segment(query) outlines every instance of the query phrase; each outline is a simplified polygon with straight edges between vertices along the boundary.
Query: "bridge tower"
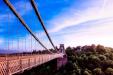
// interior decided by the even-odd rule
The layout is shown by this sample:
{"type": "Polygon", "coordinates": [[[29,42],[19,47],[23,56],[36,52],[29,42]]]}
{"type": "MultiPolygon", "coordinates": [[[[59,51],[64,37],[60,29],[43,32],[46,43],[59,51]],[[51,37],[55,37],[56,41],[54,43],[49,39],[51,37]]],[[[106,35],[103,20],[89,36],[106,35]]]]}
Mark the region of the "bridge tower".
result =
{"type": "Polygon", "coordinates": [[[64,54],[65,54],[65,51],[64,44],[60,44],[59,52],[60,52],[64,54]]]}
{"type": "Polygon", "coordinates": [[[66,65],[67,61],[67,56],[65,50],[64,44],[60,44],[60,46],[58,50],[58,52],[64,54],[63,57],[59,58],[57,58],[57,70],[61,69],[59,68],[66,65]]]}

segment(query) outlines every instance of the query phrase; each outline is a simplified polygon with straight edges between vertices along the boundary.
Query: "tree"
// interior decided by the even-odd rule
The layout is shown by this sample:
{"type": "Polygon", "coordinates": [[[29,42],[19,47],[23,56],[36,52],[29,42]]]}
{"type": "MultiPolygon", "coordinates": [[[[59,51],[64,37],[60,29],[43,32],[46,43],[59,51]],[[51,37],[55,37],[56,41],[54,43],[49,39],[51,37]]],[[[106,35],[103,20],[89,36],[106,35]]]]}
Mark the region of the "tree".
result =
{"type": "Polygon", "coordinates": [[[90,70],[86,69],[85,70],[83,73],[83,75],[92,75],[92,72],[90,70]]]}
{"type": "Polygon", "coordinates": [[[91,52],[94,52],[95,54],[96,50],[96,45],[94,44],[92,44],[90,48],[91,52]]]}
{"type": "Polygon", "coordinates": [[[81,69],[77,69],[76,71],[77,75],[81,75],[81,69]]]}
{"type": "Polygon", "coordinates": [[[93,70],[93,74],[96,75],[104,75],[104,72],[100,69],[102,68],[96,68],[93,70]]]}
{"type": "Polygon", "coordinates": [[[102,61],[105,61],[107,59],[106,56],[102,55],[99,55],[99,59],[102,61]]]}
{"type": "Polygon", "coordinates": [[[93,75],[88,72],[89,71],[84,71],[83,75],[93,75]]]}
{"type": "Polygon", "coordinates": [[[101,45],[97,45],[96,49],[96,53],[97,52],[101,54],[106,53],[106,51],[105,47],[101,45]]]}
{"type": "Polygon", "coordinates": [[[113,68],[107,68],[105,72],[106,75],[113,75],[113,68]]]}
{"type": "Polygon", "coordinates": [[[101,62],[99,58],[97,57],[99,56],[94,55],[90,55],[88,59],[89,67],[91,70],[97,67],[100,67],[100,62],[101,62]]]}
{"type": "Polygon", "coordinates": [[[69,57],[70,56],[74,55],[74,49],[73,51],[71,47],[67,47],[66,49],[66,53],[69,57]]]}

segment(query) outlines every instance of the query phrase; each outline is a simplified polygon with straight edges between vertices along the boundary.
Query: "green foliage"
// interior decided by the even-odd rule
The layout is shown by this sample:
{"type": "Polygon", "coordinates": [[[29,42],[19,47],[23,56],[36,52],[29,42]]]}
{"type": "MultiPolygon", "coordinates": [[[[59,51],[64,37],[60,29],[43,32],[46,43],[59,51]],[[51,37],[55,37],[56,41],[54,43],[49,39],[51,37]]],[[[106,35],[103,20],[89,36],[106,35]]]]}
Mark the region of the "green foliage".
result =
{"type": "Polygon", "coordinates": [[[82,47],[80,46],[78,46],[75,48],[68,47],[66,51],[68,57],[69,63],[68,61],[68,66],[65,66],[66,70],[67,69],[66,73],[67,71],[68,75],[113,75],[113,69],[112,69],[113,68],[113,54],[113,49],[109,47],[105,47],[101,45],[97,45],[97,46],[93,44],[94,45],[88,46],[86,45],[82,47]],[[112,67],[110,68],[108,67],[112,67]]]}
{"type": "Polygon", "coordinates": [[[89,71],[84,71],[83,75],[93,75],[88,72],[89,71]]]}
{"type": "Polygon", "coordinates": [[[98,53],[102,54],[106,53],[106,51],[105,47],[101,45],[97,45],[96,50],[98,53]]]}
{"type": "Polygon", "coordinates": [[[101,55],[98,56],[101,61],[106,61],[107,59],[108,58],[104,55],[99,54],[101,55]]]}
{"type": "Polygon", "coordinates": [[[104,74],[101,68],[96,68],[93,70],[93,74],[96,75],[103,75],[104,74]]]}
{"type": "MultiPolygon", "coordinates": [[[[97,46],[93,44],[94,45],[88,46],[86,45],[82,47],[83,46],[77,46],[76,48],[74,47],[70,47],[66,48],[66,51],[68,59],[68,63],[62,68],[57,72],[54,72],[56,73],[51,75],[113,75],[113,49],[109,47],[105,47],[101,45],[97,45],[97,46]]],[[[50,74],[52,74],[48,72],[50,72],[51,69],[48,65],[44,70],[43,68],[44,72],[45,72],[49,73],[50,74]]]]}
{"type": "Polygon", "coordinates": [[[92,72],[90,70],[86,69],[85,69],[83,73],[83,75],[92,75],[92,72]]]}
{"type": "Polygon", "coordinates": [[[113,75],[113,68],[107,68],[105,72],[106,74],[107,75],[113,75]]]}

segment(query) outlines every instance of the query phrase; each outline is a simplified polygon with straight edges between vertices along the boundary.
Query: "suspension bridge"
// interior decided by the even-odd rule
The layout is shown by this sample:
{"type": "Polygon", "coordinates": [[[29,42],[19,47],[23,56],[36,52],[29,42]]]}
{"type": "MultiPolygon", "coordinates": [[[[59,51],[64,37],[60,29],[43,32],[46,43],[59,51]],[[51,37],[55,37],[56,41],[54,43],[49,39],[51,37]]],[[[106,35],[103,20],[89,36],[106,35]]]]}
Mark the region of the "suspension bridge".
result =
{"type": "Polygon", "coordinates": [[[0,75],[10,75],[15,74],[21,72],[23,72],[25,70],[30,69],[32,68],[48,62],[54,59],[58,60],[57,61],[56,64],[57,62],[56,68],[58,69],[62,66],[66,64],[67,60],[65,51],[64,44],[60,44],[60,45],[59,49],[56,48],[46,28],[41,17],[35,2],[36,1],[32,0],[30,2],[32,6],[37,17],[37,18],[41,24],[42,27],[47,37],[53,48],[56,52],[53,52],[47,48],[33,32],[29,26],[28,26],[20,15],[16,10],[14,6],[13,5],[9,0],[4,0],[4,2],[13,13],[23,26],[35,40],[38,43],[45,49],[43,50],[46,50],[50,53],[42,54],[31,54],[20,56],[21,55],[15,56],[17,55],[11,56],[6,55],[5,57],[0,57],[0,75]]]}

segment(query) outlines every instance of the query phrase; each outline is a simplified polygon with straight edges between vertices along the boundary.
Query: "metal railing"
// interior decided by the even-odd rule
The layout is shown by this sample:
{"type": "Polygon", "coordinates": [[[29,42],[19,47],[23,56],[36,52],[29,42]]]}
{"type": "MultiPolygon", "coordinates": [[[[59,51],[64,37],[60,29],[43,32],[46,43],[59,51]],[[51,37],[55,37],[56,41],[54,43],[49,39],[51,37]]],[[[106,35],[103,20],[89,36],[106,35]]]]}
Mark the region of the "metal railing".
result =
{"type": "Polygon", "coordinates": [[[0,75],[11,75],[16,73],[21,72],[27,69],[40,65],[54,59],[61,57],[63,57],[63,54],[42,54],[40,55],[25,56],[21,57],[18,59],[13,59],[13,57],[8,57],[11,59],[7,60],[0,61],[0,75]]]}

